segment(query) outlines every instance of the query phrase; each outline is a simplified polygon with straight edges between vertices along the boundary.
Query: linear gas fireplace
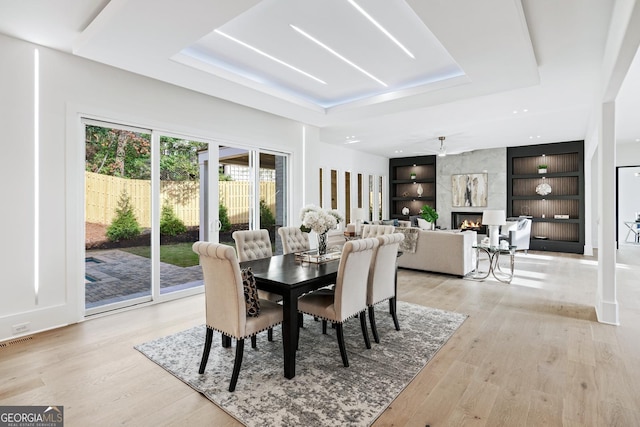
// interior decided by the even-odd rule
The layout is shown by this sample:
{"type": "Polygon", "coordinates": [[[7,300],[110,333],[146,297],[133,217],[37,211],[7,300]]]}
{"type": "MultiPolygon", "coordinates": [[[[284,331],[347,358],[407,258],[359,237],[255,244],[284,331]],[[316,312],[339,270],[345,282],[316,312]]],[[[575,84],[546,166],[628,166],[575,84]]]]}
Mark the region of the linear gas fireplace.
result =
{"type": "Polygon", "coordinates": [[[484,225],[482,225],[482,212],[451,212],[451,219],[452,229],[469,230],[473,230],[480,234],[487,234],[487,227],[484,225]]]}

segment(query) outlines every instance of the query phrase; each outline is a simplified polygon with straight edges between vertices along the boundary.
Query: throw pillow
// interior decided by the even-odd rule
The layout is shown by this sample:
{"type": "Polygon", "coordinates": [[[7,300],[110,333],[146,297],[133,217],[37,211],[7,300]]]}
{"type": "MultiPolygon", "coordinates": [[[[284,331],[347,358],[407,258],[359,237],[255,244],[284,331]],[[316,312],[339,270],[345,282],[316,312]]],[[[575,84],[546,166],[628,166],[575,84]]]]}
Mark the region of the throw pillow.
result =
{"type": "Polygon", "coordinates": [[[246,315],[249,317],[258,317],[260,313],[260,305],[256,283],[255,278],[250,268],[241,270],[241,275],[243,282],[243,286],[246,309],[246,315]]]}
{"type": "Polygon", "coordinates": [[[382,225],[395,225],[394,222],[394,220],[382,220],[382,225]]]}
{"type": "Polygon", "coordinates": [[[413,215],[415,216],[410,216],[409,219],[411,222],[411,227],[418,227],[418,218],[422,218],[418,215],[413,215]]]}

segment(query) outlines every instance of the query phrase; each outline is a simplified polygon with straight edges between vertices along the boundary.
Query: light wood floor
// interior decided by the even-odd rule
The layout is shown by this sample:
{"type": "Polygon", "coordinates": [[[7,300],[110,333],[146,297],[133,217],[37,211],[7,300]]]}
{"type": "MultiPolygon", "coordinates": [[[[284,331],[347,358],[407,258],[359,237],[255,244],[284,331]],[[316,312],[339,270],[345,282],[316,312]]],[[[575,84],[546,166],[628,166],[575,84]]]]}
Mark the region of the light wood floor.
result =
{"type": "MultiPolygon", "coordinates": [[[[595,322],[596,267],[594,258],[573,255],[537,252],[517,255],[515,279],[510,286],[491,280],[479,282],[446,276],[401,270],[399,276],[399,300],[469,314],[469,318],[445,346],[377,421],[374,426],[441,426],[458,425],[503,426],[640,426],[640,288],[637,278],[640,248],[625,246],[618,253],[618,286],[621,326],[610,326],[595,322]]],[[[150,426],[154,425],[235,426],[240,424],[216,406],[133,349],[133,345],[204,323],[204,303],[202,295],[89,320],[79,324],[35,335],[30,339],[0,348],[0,405],[64,405],[67,426],[108,425],[150,426]]]]}

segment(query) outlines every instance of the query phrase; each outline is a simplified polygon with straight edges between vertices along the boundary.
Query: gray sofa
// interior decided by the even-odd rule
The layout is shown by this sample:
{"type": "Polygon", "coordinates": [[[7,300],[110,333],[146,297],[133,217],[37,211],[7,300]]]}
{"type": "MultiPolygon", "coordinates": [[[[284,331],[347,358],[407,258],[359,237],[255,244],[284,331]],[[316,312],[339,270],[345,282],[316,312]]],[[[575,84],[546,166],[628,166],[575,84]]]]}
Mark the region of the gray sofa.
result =
{"type": "MultiPolygon", "coordinates": [[[[403,255],[398,258],[398,267],[463,276],[474,270],[476,252],[473,246],[477,239],[477,233],[473,231],[439,230],[431,231],[412,228],[407,231],[397,227],[397,231],[408,233],[416,233],[415,245],[408,244],[403,251],[403,255]]],[[[413,240],[409,238],[407,242],[413,240]]]]}

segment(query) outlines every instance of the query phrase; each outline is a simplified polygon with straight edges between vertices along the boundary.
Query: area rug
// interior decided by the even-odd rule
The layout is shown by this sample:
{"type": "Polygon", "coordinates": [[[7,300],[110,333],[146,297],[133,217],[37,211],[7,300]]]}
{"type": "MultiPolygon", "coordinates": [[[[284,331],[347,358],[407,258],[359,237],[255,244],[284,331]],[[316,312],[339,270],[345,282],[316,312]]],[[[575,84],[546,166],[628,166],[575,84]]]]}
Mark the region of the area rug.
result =
{"type": "Polygon", "coordinates": [[[366,350],[358,318],[345,322],[344,331],[350,367],[343,367],[334,330],[330,329],[326,335],[321,334],[321,324],[306,316],[301,330],[296,363],[296,376],[288,381],[283,375],[283,356],[280,326],[274,329],[274,341],[269,342],[265,333],[258,335],[257,349],[252,349],[248,339],[245,343],[244,357],[235,393],[228,392],[235,351],[235,342],[232,348],[221,348],[221,336],[215,332],[209,360],[204,374],[199,376],[198,371],[206,331],[203,325],[136,346],[137,350],[219,406],[246,426],[370,426],[465,321],[466,315],[406,303],[398,301],[397,308],[401,330],[396,332],[386,303],[376,306],[376,318],[381,343],[377,344],[372,340],[372,349],[366,350]]]}

